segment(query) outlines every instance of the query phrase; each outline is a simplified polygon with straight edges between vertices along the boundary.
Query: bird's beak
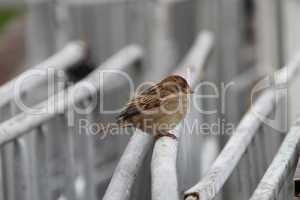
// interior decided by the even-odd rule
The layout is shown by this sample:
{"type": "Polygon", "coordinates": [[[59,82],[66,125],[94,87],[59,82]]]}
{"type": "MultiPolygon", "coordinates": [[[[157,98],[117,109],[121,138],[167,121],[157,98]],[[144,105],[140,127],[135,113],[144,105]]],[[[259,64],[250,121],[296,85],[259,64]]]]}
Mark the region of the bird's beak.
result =
{"type": "Polygon", "coordinates": [[[191,93],[189,94],[194,94],[194,92],[191,88],[189,92],[191,93]]]}

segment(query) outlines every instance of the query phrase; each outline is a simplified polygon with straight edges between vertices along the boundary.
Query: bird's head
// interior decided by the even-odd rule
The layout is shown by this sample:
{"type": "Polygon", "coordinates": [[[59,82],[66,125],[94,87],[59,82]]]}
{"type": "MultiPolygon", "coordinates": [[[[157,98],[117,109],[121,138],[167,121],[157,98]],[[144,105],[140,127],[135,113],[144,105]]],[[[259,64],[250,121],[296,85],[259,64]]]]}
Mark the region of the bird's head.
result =
{"type": "Polygon", "coordinates": [[[193,92],[191,88],[186,80],[186,79],[181,76],[177,75],[170,75],[161,81],[161,84],[166,88],[169,90],[173,91],[175,93],[181,93],[188,94],[192,94],[193,92]]]}

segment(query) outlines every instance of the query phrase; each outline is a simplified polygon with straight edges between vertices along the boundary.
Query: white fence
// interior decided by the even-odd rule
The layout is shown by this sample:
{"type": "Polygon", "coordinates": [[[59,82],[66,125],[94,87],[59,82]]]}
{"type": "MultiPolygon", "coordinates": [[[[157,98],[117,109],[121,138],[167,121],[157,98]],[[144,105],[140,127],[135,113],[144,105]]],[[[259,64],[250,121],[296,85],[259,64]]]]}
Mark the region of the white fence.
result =
{"type": "MultiPolygon", "coordinates": [[[[242,188],[233,194],[238,199],[248,199],[265,171],[277,150],[271,153],[268,144],[269,138],[276,137],[280,134],[285,134],[279,131],[275,132],[269,129],[272,127],[268,120],[271,112],[275,110],[276,115],[273,119],[273,123],[280,123],[282,113],[279,108],[283,107],[281,98],[286,98],[286,85],[291,81],[297,77],[300,71],[300,62],[299,55],[294,59],[288,65],[280,70],[277,75],[273,87],[262,94],[256,101],[242,119],[233,135],[229,140],[212,166],[207,173],[198,184],[193,187],[186,192],[186,199],[214,199],[223,187],[226,181],[228,181],[231,175],[233,179],[237,177],[237,184],[242,188]],[[262,126],[271,126],[264,130],[262,126]]],[[[286,168],[280,172],[282,176],[286,173],[293,175],[290,168],[286,168]]],[[[277,185],[273,183],[272,186],[281,189],[283,180],[277,185]]],[[[289,155],[289,160],[297,160],[297,155],[289,155]]],[[[294,180],[292,179],[285,180],[289,185],[294,180]]],[[[266,173],[273,173],[272,168],[266,173]]],[[[269,187],[269,185],[262,185],[259,187],[269,187]]],[[[289,198],[284,194],[283,199],[289,198]]],[[[234,184],[234,180],[227,185],[234,184]]],[[[259,199],[264,199],[262,194],[259,199]]],[[[276,188],[268,188],[272,190],[276,188]]],[[[282,127],[277,127],[278,130],[282,127]]],[[[294,170],[297,168],[294,165],[294,170]]],[[[275,160],[274,163],[279,162],[275,160]]],[[[288,150],[286,153],[289,154],[288,150]]]]}
{"type": "MultiPolygon", "coordinates": [[[[299,54],[275,75],[274,83],[271,78],[261,79],[266,75],[270,74],[285,61],[282,21],[275,21],[283,16],[277,2],[272,8],[269,1],[262,2],[253,0],[200,0],[139,1],[127,0],[97,1],[93,0],[84,1],[74,0],[60,1],[40,0],[24,1],[27,11],[27,65],[38,64],[0,88],[0,150],[0,199],[7,200],[54,200],[133,200],[138,199],[149,200],[183,199],[188,200],[293,199],[293,174],[296,167],[299,147],[297,122],[290,130],[285,114],[289,112],[287,94],[287,83],[298,77],[299,54]],[[218,135],[200,133],[186,128],[183,123],[173,132],[179,137],[178,141],[162,138],[155,142],[151,136],[138,130],[132,130],[132,136],[108,134],[105,138],[85,132],[80,126],[82,121],[91,124],[100,122],[105,124],[114,120],[115,114],[98,113],[100,109],[120,108],[129,98],[127,83],[112,73],[100,77],[101,73],[109,70],[122,72],[131,77],[136,85],[144,81],[156,81],[167,75],[175,73],[185,77],[194,88],[198,83],[208,81],[222,88],[221,83],[234,84],[223,106],[220,99],[204,98],[197,102],[204,109],[216,108],[217,112],[209,115],[200,113],[193,107],[184,122],[189,127],[195,120],[211,125],[219,121],[233,124],[237,127],[231,136],[227,135],[221,130],[218,135]],[[273,86],[258,96],[251,107],[250,92],[258,81],[273,86]],[[51,110],[38,115],[23,112],[26,107],[40,111],[51,110]],[[78,113],[76,109],[87,111],[90,104],[95,104],[95,110],[89,113],[78,113]],[[269,27],[273,30],[271,38],[265,27],[269,27]],[[18,107],[16,101],[23,102],[23,108],[18,107]],[[93,90],[87,89],[87,85],[93,85],[93,90]],[[81,39],[85,42],[71,42],[81,39]],[[30,75],[38,75],[27,80],[30,75]],[[17,88],[21,88],[19,93],[15,93],[17,88]],[[101,63],[97,68],[94,63],[101,63]],[[49,83],[54,83],[49,89],[49,83]]],[[[198,94],[210,95],[210,88],[201,88],[198,94]]]]}

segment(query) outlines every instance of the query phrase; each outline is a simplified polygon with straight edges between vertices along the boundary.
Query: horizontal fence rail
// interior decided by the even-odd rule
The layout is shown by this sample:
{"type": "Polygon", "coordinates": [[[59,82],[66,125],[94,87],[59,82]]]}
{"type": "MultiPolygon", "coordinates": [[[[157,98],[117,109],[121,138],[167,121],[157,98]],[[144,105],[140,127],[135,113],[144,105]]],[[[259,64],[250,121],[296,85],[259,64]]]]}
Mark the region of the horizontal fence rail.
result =
{"type": "MultiPolygon", "coordinates": [[[[135,66],[141,59],[143,53],[140,47],[131,45],[125,48],[113,56],[101,65],[88,76],[74,85],[60,91],[41,103],[34,106],[31,108],[43,112],[39,114],[34,114],[23,112],[0,124],[0,143],[1,149],[10,150],[5,154],[6,171],[2,173],[3,177],[0,177],[2,184],[0,186],[4,191],[4,199],[13,200],[21,198],[35,200],[42,199],[49,200],[54,198],[81,199],[94,199],[96,195],[94,177],[94,156],[91,148],[92,144],[90,137],[79,137],[77,129],[73,129],[67,126],[72,117],[69,112],[73,110],[73,106],[78,104],[84,106],[90,99],[98,94],[100,90],[101,84],[111,85],[112,78],[108,73],[102,80],[100,74],[101,70],[116,71],[126,71],[135,66]],[[94,86],[92,91],[85,89],[89,84],[94,86]],[[78,184],[87,185],[83,188],[79,188],[78,184]],[[29,136],[30,140],[26,140],[29,136]]],[[[87,116],[87,120],[91,121],[93,116],[87,116]]]]}
{"type": "Polygon", "coordinates": [[[266,172],[259,184],[250,200],[266,200],[279,199],[277,200],[293,199],[294,192],[293,183],[293,176],[296,169],[297,164],[299,156],[300,144],[300,123],[299,118],[293,127],[292,126],[281,146],[273,161],[266,172]],[[282,192],[282,196],[280,195],[282,192]]]}
{"type": "MultiPolygon", "coordinates": [[[[20,136],[33,128],[46,121],[58,114],[63,113],[63,111],[75,104],[89,97],[90,94],[83,90],[76,91],[76,88],[84,88],[87,83],[91,83],[97,88],[99,89],[100,85],[98,84],[99,80],[99,70],[109,69],[110,70],[121,70],[132,65],[133,63],[138,61],[141,57],[142,53],[141,49],[135,46],[131,46],[124,49],[114,56],[106,61],[103,65],[99,66],[98,70],[93,73],[78,83],[74,86],[51,97],[47,100],[35,106],[38,109],[47,109],[47,106],[57,104],[57,111],[50,113],[48,112],[40,116],[29,115],[25,113],[22,113],[6,121],[0,125],[1,134],[0,135],[0,146],[20,136]],[[76,99],[67,98],[68,102],[61,98],[65,94],[70,97],[76,93],[76,99]]],[[[106,76],[103,82],[108,80],[110,76],[106,76]]]]}
{"type": "MultiPolygon", "coordinates": [[[[292,199],[293,177],[299,155],[300,145],[300,118],[287,132],[289,101],[284,97],[289,82],[300,75],[300,54],[275,74],[274,83],[272,78],[259,80],[262,75],[280,66],[296,49],[297,24],[289,22],[296,17],[297,5],[293,2],[246,0],[231,0],[227,1],[211,0],[194,1],[190,0],[67,0],[63,1],[45,0],[0,0],[0,6],[20,10],[26,22],[26,34],[21,36],[24,40],[27,64],[43,61],[0,87],[0,200],[138,200],[228,200],[248,199],[253,200],[281,200],[292,199]],[[208,81],[223,90],[221,83],[235,82],[228,95],[221,100],[204,94],[211,92],[209,88],[201,87],[199,91],[204,99],[197,101],[202,111],[216,108],[214,114],[202,114],[193,104],[185,118],[171,133],[179,140],[163,137],[156,140],[150,135],[138,129],[131,129],[132,136],[118,132],[116,136],[111,130],[102,135],[93,133],[93,125],[105,125],[115,119],[117,112],[107,113],[101,111],[120,108],[128,100],[127,85],[116,73],[128,78],[136,85],[144,80],[156,81],[171,73],[184,76],[194,90],[199,84],[208,81]],[[256,89],[257,83],[271,83],[272,87],[262,91],[252,106],[252,96],[248,98],[251,89],[256,89]],[[223,130],[213,131],[215,123],[222,129],[223,119],[225,124],[238,125],[229,138],[223,130]],[[193,128],[196,120],[202,125],[209,125],[211,129],[203,132],[204,126],[193,128]],[[98,67],[91,62],[102,63],[98,67]],[[87,111],[93,103],[93,110],[87,111]],[[66,44],[59,52],[55,51],[66,44]],[[223,99],[226,107],[223,112],[223,99]],[[205,31],[197,32],[210,29],[213,33],[205,31]]],[[[297,112],[293,104],[290,110],[297,112]]]]}
{"type": "MultiPolygon", "coordinates": [[[[177,165],[178,141],[168,137],[163,137],[155,142],[152,159],[151,165],[152,181],[152,199],[156,200],[175,199],[173,200],[179,199],[178,179],[177,174],[177,165]]],[[[212,34],[208,32],[203,32],[205,33],[200,34],[195,43],[195,45],[185,59],[179,66],[181,67],[176,74],[178,74],[186,78],[190,84],[191,88],[195,88],[197,83],[200,81],[203,76],[203,69],[207,60],[208,56],[211,51],[213,44],[213,38],[212,34]],[[188,67],[185,70],[184,67],[188,67]]],[[[173,133],[178,139],[184,130],[185,129],[180,128],[180,123],[173,133]]],[[[185,137],[184,133],[182,136],[185,137]]]]}
{"type": "MultiPolygon", "coordinates": [[[[1,97],[0,104],[0,121],[4,121],[21,112],[21,108],[17,105],[17,101],[21,102],[24,106],[28,108],[46,99],[58,91],[64,89],[72,79],[70,71],[77,70],[84,65],[87,60],[87,50],[86,45],[82,42],[78,41],[76,42],[71,42],[68,44],[61,50],[43,62],[22,73],[22,74],[0,87],[0,93],[1,97]]],[[[8,145],[4,145],[1,149],[1,175],[0,179],[1,185],[1,191],[0,199],[7,199],[9,200],[21,198],[27,199],[28,195],[23,195],[26,193],[30,183],[27,178],[35,175],[25,170],[29,169],[29,159],[31,155],[30,149],[35,139],[27,136],[23,138],[19,138],[8,145]],[[26,175],[28,177],[23,179],[26,175]],[[27,189],[21,189],[25,187],[27,189]]]]}
{"type": "MultiPolygon", "coordinates": [[[[239,124],[232,136],[227,143],[222,151],[209,170],[199,183],[185,192],[185,200],[209,200],[214,199],[230,176],[245,152],[247,148],[263,122],[271,112],[275,106],[276,98],[283,98],[283,93],[276,92],[276,87],[284,87],[298,75],[300,70],[300,55],[297,55],[288,65],[280,70],[276,75],[276,79],[275,88],[269,89],[263,93],[245,115],[239,124]]],[[[246,177],[243,178],[250,179],[246,177]]],[[[242,175],[246,176],[246,174],[242,175]]]]}
{"type": "MultiPolygon", "coordinates": [[[[82,42],[74,42],[69,44],[60,51],[54,55],[43,62],[33,67],[19,76],[0,87],[0,93],[1,97],[0,102],[0,108],[7,105],[11,101],[15,100],[15,93],[16,89],[18,89],[19,96],[28,95],[26,94],[35,91],[41,85],[46,83],[52,75],[54,75],[59,72],[64,74],[62,76],[66,75],[68,71],[69,69],[78,67],[86,58],[87,54],[87,50],[85,44],[82,42]],[[22,84],[22,80],[27,84],[22,84]],[[18,85],[20,88],[16,88],[18,85]]],[[[45,90],[45,88],[41,88],[41,90],[45,90]]],[[[36,93],[35,95],[41,95],[36,93]]],[[[46,96],[42,98],[47,98],[46,96]]],[[[68,78],[67,76],[64,78],[68,78]]]]}
{"type": "MultiPolygon", "coordinates": [[[[150,149],[153,144],[153,138],[147,134],[140,131],[136,130],[129,142],[122,156],[116,169],[106,192],[104,196],[103,200],[126,200],[130,199],[131,191],[137,175],[146,155],[150,149]]],[[[194,45],[189,52],[181,65],[176,74],[181,74],[189,80],[191,85],[194,85],[196,81],[198,81],[202,71],[203,67],[212,47],[212,37],[211,33],[205,32],[201,34],[200,33],[194,45]]],[[[171,194],[177,196],[175,194],[179,192],[171,190],[175,193],[171,194]]],[[[177,177],[173,174],[172,180],[177,177]]]]}

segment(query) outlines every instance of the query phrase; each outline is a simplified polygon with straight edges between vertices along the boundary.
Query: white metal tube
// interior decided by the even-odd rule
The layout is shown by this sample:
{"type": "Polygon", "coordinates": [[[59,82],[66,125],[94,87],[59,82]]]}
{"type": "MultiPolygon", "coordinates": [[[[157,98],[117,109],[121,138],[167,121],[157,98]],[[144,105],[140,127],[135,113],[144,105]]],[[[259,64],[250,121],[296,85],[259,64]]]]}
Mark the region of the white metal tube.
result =
{"type": "Polygon", "coordinates": [[[251,200],[268,200],[277,199],[281,190],[286,184],[289,181],[294,181],[288,179],[289,175],[293,174],[293,172],[296,168],[299,154],[300,142],[300,119],[298,119],[298,122],[292,127],[281,146],[276,156],[263,177],[254,193],[250,199],[251,200]]]}
{"type": "MultiPolygon", "coordinates": [[[[199,183],[194,186],[185,192],[186,200],[198,199],[205,200],[209,200],[213,199],[223,186],[225,182],[229,177],[237,165],[248,146],[255,135],[262,122],[272,110],[275,105],[275,99],[276,97],[274,89],[269,89],[260,96],[257,101],[253,104],[251,108],[246,114],[241,121],[230,139],[208,172],[199,183]]],[[[286,84],[293,79],[299,74],[300,68],[300,52],[288,65],[277,72],[276,80],[276,84],[281,85],[286,84]]],[[[282,93],[279,93],[280,97],[282,97],[282,93]]]]}
{"type": "MultiPolygon", "coordinates": [[[[142,163],[148,151],[153,143],[153,138],[145,133],[141,133],[137,130],[133,135],[115,171],[111,181],[105,194],[103,200],[128,200],[130,197],[130,193],[139,170],[142,163]]],[[[208,54],[210,52],[212,45],[212,33],[204,32],[199,36],[197,41],[188,54],[179,69],[176,73],[181,75],[185,77],[190,81],[192,85],[198,80],[201,74],[200,72],[208,54]],[[190,80],[188,76],[192,73],[192,77],[190,80]]],[[[173,176],[176,178],[176,175],[173,176]]]]}
{"type": "MultiPolygon", "coordinates": [[[[115,70],[123,70],[128,67],[132,66],[133,63],[141,58],[142,54],[142,50],[136,46],[130,46],[123,49],[120,52],[113,56],[104,63],[97,68],[99,69],[95,71],[90,75],[72,87],[66,89],[66,91],[61,91],[47,100],[35,106],[34,108],[39,109],[47,110],[50,106],[57,105],[57,106],[54,112],[46,112],[40,115],[35,115],[24,113],[22,113],[0,124],[0,145],[1,145],[19,137],[29,131],[50,119],[58,115],[64,111],[68,109],[73,105],[76,104],[89,97],[89,93],[82,89],[78,91],[78,88],[84,88],[88,84],[92,84],[95,88],[100,89],[99,78],[99,72],[104,69],[115,70]],[[60,97],[64,97],[66,96],[67,100],[60,97]],[[75,92],[77,94],[74,96],[75,92]]],[[[110,80],[109,73],[108,76],[105,76],[103,82],[106,82],[110,80]]]]}
{"type": "MultiPolygon", "coordinates": [[[[178,184],[177,171],[177,163],[178,141],[171,138],[166,137],[162,137],[156,141],[154,148],[152,159],[151,167],[152,181],[152,200],[164,200],[166,199],[179,200],[178,184]]],[[[200,81],[205,62],[207,61],[208,56],[211,51],[213,43],[213,37],[211,33],[207,32],[204,32],[199,35],[192,48],[188,54],[186,58],[182,63],[178,73],[181,75],[185,76],[190,83],[192,88],[194,88],[197,82],[200,81]],[[186,74],[185,69],[187,72],[186,74]]],[[[182,133],[183,129],[180,129],[180,124],[173,133],[179,138],[182,133]]]]}
{"type": "MultiPolygon", "coordinates": [[[[74,42],[70,43],[60,51],[43,62],[29,69],[45,70],[52,69],[54,70],[48,71],[53,73],[59,70],[64,71],[76,64],[85,59],[87,53],[86,49],[86,45],[82,42],[74,42]]],[[[21,75],[15,78],[4,85],[0,89],[0,97],[1,95],[0,103],[0,107],[1,107],[10,101],[14,99],[14,86],[17,80],[22,77],[22,73],[21,75]]],[[[38,85],[46,81],[49,74],[46,76],[34,76],[34,78],[26,80],[26,84],[21,87],[20,89],[22,93],[31,90],[38,85]]]]}

